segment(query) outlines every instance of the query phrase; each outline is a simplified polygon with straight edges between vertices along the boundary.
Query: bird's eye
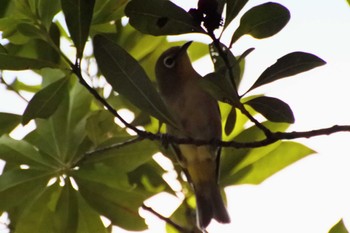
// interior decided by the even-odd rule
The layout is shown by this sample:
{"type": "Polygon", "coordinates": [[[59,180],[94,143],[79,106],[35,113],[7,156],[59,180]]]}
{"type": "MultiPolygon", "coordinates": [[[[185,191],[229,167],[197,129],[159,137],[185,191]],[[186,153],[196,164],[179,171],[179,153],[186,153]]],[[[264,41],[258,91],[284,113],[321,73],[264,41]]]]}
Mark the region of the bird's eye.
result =
{"type": "Polygon", "coordinates": [[[164,65],[168,68],[173,68],[175,64],[175,60],[173,56],[170,56],[166,57],[163,61],[164,65]]]}

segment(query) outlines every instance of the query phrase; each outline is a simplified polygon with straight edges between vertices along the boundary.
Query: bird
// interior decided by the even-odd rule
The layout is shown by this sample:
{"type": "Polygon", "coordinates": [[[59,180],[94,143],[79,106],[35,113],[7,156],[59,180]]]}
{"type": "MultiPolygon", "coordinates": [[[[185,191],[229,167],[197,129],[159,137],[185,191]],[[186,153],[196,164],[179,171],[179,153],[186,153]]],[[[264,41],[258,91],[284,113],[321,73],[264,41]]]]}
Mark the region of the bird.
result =
{"type": "MultiPolygon", "coordinates": [[[[159,92],[167,107],[175,119],[176,126],[167,123],[166,128],[167,134],[180,138],[188,138],[208,141],[221,139],[222,130],[221,125],[221,117],[218,103],[209,93],[201,88],[200,81],[203,77],[196,72],[191,63],[187,51],[192,42],[190,41],[181,46],[171,47],[161,54],[156,63],[155,68],[156,79],[158,86],[159,92]]],[[[221,223],[230,223],[230,218],[221,195],[218,183],[219,171],[220,149],[216,146],[212,145],[176,144],[171,144],[174,148],[178,162],[191,185],[195,195],[196,201],[196,205],[197,227],[203,230],[208,226],[212,219],[214,219],[221,223]]]]}

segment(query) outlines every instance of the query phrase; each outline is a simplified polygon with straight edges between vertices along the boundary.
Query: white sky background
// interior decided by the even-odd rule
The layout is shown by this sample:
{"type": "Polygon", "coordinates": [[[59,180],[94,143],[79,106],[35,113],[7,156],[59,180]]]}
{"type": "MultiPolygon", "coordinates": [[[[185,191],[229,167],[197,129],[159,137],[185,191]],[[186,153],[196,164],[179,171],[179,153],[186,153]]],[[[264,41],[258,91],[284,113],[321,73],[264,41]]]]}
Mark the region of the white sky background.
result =
{"type": "MultiPolygon", "coordinates": [[[[238,55],[250,47],[255,47],[255,51],[249,55],[246,61],[245,77],[241,87],[243,93],[267,67],[273,64],[279,57],[294,51],[301,51],[313,53],[326,61],[326,65],[296,76],[281,80],[273,84],[257,89],[254,93],[261,93],[282,99],[290,105],[294,112],[296,121],[290,130],[308,130],[331,126],[335,124],[345,124],[350,125],[350,112],[349,108],[350,92],[350,7],[346,4],[346,0],[277,0],[291,11],[291,20],[283,30],[273,37],[262,40],[257,40],[247,36],[240,38],[233,48],[234,55],[238,55]]],[[[207,230],[211,233],[223,232],[246,233],[326,233],[340,218],[344,218],[345,222],[350,230],[350,155],[349,151],[350,133],[340,133],[329,136],[325,136],[304,140],[297,140],[320,152],[290,166],[257,186],[245,185],[230,187],[226,189],[228,197],[228,207],[231,217],[232,223],[228,225],[211,224],[207,230]]],[[[8,111],[21,113],[25,105],[15,96],[0,88],[0,111],[8,111]]],[[[167,196],[161,196],[153,199],[156,204],[155,209],[165,215],[170,215],[180,201],[175,198],[167,196]]],[[[147,221],[150,225],[150,230],[144,232],[151,233],[161,232],[165,225],[155,217],[147,214],[147,221]]],[[[195,63],[195,67],[199,73],[204,74],[210,72],[207,60],[195,63]]],[[[196,1],[192,0],[181,1],[177,0],[177,4],[182,6],[187,10],[196,6],[196,1]]],[[[252,0],[245,6],[244,12],[255,5],[267,2],[260,0],[252,0]]],[[[127,232],[116,228],[115,232],[127,232]]],[[[231,38],[225,38],[224,42],[228,42],[231,38]]],[[[238,26],[234,24],[231,31],[238,26]]]]}

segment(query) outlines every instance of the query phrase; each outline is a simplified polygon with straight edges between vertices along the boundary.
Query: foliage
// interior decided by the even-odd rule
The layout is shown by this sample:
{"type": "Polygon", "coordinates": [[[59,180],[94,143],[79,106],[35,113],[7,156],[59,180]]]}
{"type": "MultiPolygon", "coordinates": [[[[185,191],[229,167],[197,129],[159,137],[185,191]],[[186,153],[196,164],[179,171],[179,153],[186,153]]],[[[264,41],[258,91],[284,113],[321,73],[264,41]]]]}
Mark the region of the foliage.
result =
{"type": "MultiPolygon", "coordinates": [[[[8,89],[18,93],[24,90],[33,94],[22,116],[8,113],[0,113],[0,158],[7,163],[0,178],[0,201],[0,212],[7,212],[11,221],[9,228],[17,233],[34,232],[106,233],[112,230],[101,223],[100,215],[108,218],[112,224],[130,230],[144,230],[147,226],[137,212],[146,199],[162,191],[176,194],[162,178],[164,171],[151,157],[160,151],[173,158],[157,136],[162,123],[172,124],[174,120],[154,87],[154,65],[161,52],[167,48],[184,42],[168,42],[165,36],[196,32],[210,37],[213,42],[208,46],[195,42],[188,51],[194,60],[210,53],[216,70],[203,78],[203,87],[220,102],[224,131],[223,140],[242,143],[263,140],[270,135],[266,132],[284,132],[294,120],[294,115],[288,104],[277,98],[262,96],[248,96],[250,91],[261,86],[326,64],[323,60],[312,54],[303,52],[290,53],[280,58],[263,72],[247,93],[239,94],[239,85],[243,77],[244,59],[254,49],[249,49],[240,56],[234,55],[230,49],[232,44],[246,34],[261,39],[275,35],[288,23],[290,16],[288,9],[279,4],[271,2],[256,6],[244,13],[229,45],[222,44],[213,31],[220,27],[224,31],[246,4],[246,0],[229,1],[219,0],[213,8],[207,6],[209,1],[199,1],[199,7],[188,12],[167,0],[154,0],[145,2],[141,0],[63,0],[59,1],[41,0],[3,1],[0,11],[0,30],[5,41],[0,45],[0,70],[31,70],[42,77],[42,83],[39,88],[27,83],[16,80],[7,83],[5,71],[2,75],[8,89]],[[7,135],[20,123],[25,124],[34,120],[36,128],[21,140],[15,140],[7,135]],[[123,122],[128,127],[123,127],[113,123],[119,109],[128,109],[136,116],[131,123],[123,122]],[[75,55],[68,54],[61,44],[62,40],[67,41],[75,47],[75,55]],[[84,64],[94,64],[96,59],[99,70],[92,72],[87,68],[82,68],[84,64]],[[258,113],[267,120],[262,123],[253,120],[258,113]],[[84,53],[84,48],[93,44],[93,54],[84,53]],[[129,24],[122,23],[123,11],[129,18],[129,24]],[[137,135],[132,137],[126,128],[132,128],[137,135]],[[249,120],[255,123],[250,128],[245,127],[249,120]],[[225,3],[227,7],[225,15],[221,16],[225,3]],[[112,93],[107,91],[109,84],[113,89],[112,93]],[[146,132],[135,127],[141,125],[146,132]],[[109,83],[101,86],[105,79],[109,83]]],[[[258,184],[285,167],[313,153],[311,149],[296,142],[272,141],[266,146],[241,148],[225,147],[222,152],[220,184],[222,188],[232,185],[245,184],[258,184]]],[[[195,222],[189,213],[195,211],[188,201],[194,196],[179,174],[178,178],[187,196],[183,203],[170,219],[189,230],[195,228],[195,222]]],[[[168,228],[170,233],[176,230],[168,228]]]]}

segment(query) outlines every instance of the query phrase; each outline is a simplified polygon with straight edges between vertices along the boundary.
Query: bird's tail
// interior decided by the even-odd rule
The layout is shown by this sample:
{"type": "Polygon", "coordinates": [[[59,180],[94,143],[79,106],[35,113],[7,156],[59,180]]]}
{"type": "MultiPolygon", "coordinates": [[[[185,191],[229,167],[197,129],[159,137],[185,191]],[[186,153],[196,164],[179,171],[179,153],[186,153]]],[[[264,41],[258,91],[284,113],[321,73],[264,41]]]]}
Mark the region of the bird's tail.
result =
{"type": "Polygon", "coordinates": [[[216,169],[214,161],[206,160],[189,166],[188,170],[194,190],[196,199],[197,211],[197,224],[201,229],[205,229],[213,218],[222,223],[229,223],[230,219],[220,192],[218,184],[217,185],[216,169]]]}

